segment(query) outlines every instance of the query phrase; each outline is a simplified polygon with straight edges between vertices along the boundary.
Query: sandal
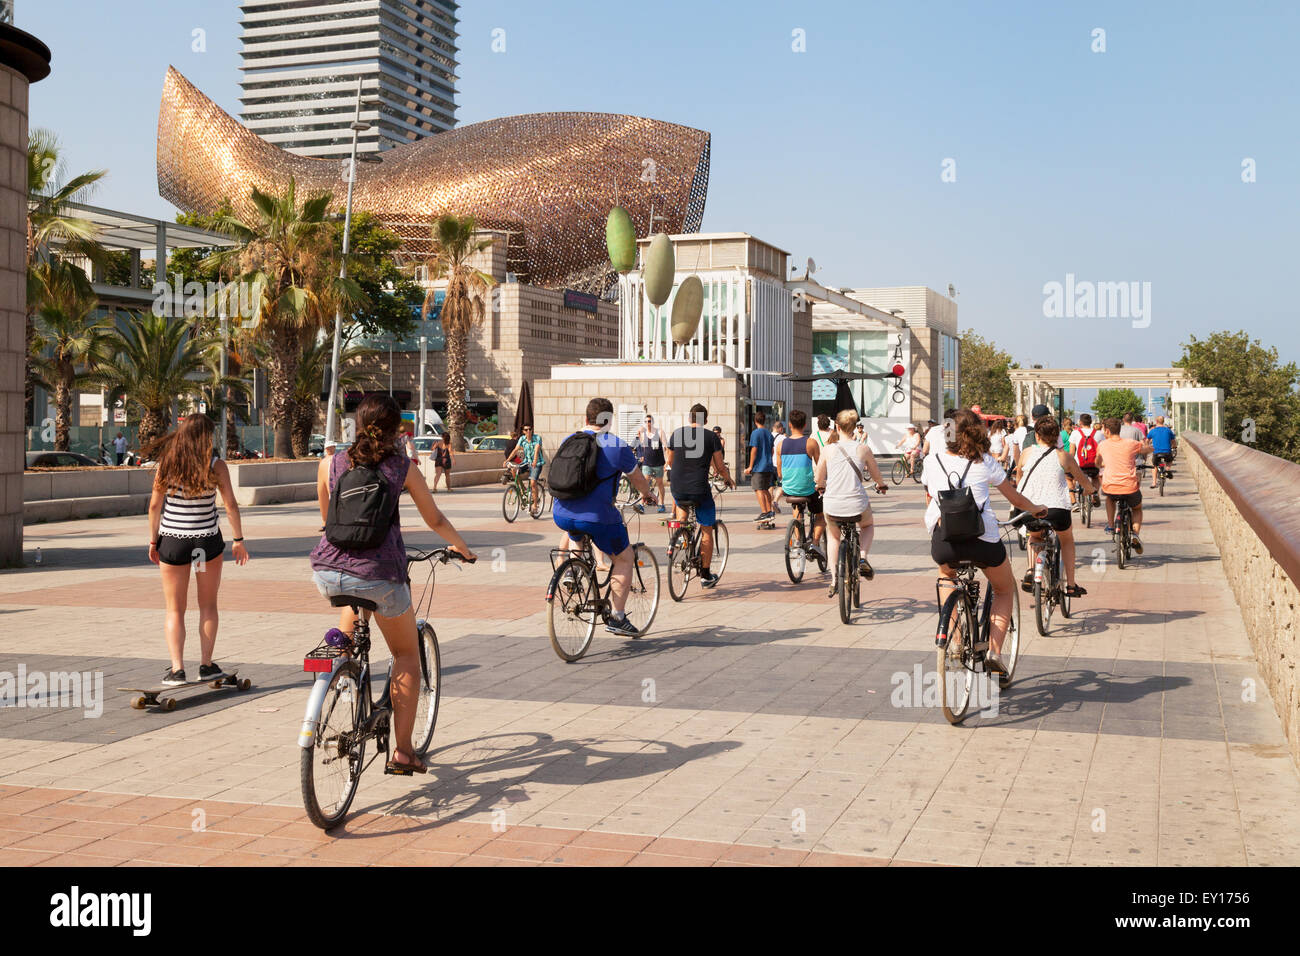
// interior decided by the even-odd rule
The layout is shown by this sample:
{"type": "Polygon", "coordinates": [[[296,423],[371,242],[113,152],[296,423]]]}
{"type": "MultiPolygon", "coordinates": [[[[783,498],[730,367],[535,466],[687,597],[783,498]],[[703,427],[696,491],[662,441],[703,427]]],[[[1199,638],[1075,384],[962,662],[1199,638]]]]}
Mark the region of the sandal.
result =
{"type": "Polygon", "coordinates": [[[410,776],[414,773],[422,774],[427,773],[427,766],[413,754],[407,754],[401,751],[394,751],[394,757],[386,762],[385,773],[402,776],[410,776]],[[399,753],[410,758],[410,762],[398,762],[395,758],[399,753]]]}
{"type": "Polygon", "coordinates": [[[1067,586],[1065,593],[1068,596],[1072,598],[1084,596],[1088,593],[1086,589],[1076,584],[1067,586]]]}

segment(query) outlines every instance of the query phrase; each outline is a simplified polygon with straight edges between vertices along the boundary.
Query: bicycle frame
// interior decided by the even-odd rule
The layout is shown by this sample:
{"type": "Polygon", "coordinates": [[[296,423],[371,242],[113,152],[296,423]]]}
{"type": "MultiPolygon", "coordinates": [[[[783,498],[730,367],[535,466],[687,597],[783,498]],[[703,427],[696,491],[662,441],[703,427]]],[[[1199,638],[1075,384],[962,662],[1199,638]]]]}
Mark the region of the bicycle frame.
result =
{"type": "MultiPolygon", "coordinates": [[[[391,712],[391,667],[378,700],[372,699],[370,653],[369,612],[363,612],[356,622],[352,635],[355,651],[351,653],[341,653],[333,657],[329,671],[318,671],[308,700],[298,740],[300,748],[307,749],[313,745],[326,693],[336,673],[348,662],[357,661],[360,667],[359,683],[361,692],[358,725],[363,728],[362,737],[373,735],[380,717],[391,712]]],[[[417,634],[424,627],[425,619],[417,619],[417,634]]]]}

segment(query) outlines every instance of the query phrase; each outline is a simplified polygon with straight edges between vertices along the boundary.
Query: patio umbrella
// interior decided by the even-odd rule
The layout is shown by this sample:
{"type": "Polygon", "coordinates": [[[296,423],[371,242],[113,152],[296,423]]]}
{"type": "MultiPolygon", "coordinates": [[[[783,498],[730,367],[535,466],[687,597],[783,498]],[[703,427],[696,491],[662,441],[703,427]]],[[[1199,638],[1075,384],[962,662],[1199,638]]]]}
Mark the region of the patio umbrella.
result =
{"type": "Polygon", "coordinates": [[[858,411],[853,395],[847,381],[847,379],[836,379],[836,388],[835,407],[837,412],[842,410],[851,409],[858,411]]]}
{"type": "Polygon", "coordinates": [[[534,426],[534,414],[530,388],[528,383],[524,382],[515,416],[515,428],[522,431],[524,426],[534,426]]]}

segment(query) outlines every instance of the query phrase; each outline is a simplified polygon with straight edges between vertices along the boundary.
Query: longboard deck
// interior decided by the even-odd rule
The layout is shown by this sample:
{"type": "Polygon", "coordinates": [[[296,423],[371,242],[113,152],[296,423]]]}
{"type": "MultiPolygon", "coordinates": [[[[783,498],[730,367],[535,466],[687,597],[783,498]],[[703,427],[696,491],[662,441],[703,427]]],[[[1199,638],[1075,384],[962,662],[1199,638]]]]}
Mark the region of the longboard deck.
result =
{"type": "Polygon", "coordinates": [[[173,694],[184,693],[202,687],[218,690],[225,688],[233,688],[243,692],[251,687],[251,679],[237,677],[237,667],[201,680],[189,681],[179,685],[157,685],[149,688],[137,687],[118,687],[117,691],[139,694],[131,702],[131,708],[141,710],[149,706],[156,706],[168,711],[174,710],[177,702],[173,694]]]}

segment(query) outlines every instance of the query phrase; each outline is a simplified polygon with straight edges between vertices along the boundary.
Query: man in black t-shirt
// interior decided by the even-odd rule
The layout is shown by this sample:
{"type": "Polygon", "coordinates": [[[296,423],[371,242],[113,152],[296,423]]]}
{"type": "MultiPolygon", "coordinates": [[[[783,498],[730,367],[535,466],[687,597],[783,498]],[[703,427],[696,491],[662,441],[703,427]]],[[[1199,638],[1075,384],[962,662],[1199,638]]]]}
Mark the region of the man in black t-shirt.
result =
{"type": "Polygon", "coordinates": [[[714,545],[714,527],[716,523],[716,511],[709,479],[710,468],[715,469],[730,489],[736,486],[726,465],[719,436],[706,428],[707,409],[697,402],[690,410],[690,420],[693,424],[677,428],[670,438],[666,458],[670,473],[670,485],[675,501],[674,514],[679,520],[686,517],[683,503],[695,504],[696,518],[703,531],[701,547],[702,570],[701,583],[704,588],[712,588],[718,579],[710,571],[714,545]]]}

